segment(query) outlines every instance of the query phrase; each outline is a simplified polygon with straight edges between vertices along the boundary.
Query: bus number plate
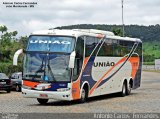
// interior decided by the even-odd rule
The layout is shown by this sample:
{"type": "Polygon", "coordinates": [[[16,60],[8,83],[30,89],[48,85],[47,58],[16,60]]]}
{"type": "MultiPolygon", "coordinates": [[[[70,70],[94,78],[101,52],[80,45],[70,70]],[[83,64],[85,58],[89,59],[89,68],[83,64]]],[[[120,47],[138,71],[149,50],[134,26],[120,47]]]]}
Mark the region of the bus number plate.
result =
{"type": "Polygon", "coordinates": [[[49,96],[46,94],[40,94],[40,97],[47,98],[49,96]]]}

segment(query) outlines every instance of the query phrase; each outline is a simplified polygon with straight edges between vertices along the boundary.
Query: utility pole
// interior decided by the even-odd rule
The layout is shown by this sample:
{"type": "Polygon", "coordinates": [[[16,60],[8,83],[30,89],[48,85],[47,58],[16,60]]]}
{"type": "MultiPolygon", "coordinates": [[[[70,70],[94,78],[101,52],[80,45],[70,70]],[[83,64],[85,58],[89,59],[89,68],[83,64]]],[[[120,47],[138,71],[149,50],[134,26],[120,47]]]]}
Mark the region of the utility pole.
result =
{"type": "Polygon", "coordinates": [[[124,0],[122,0],[122,25],[123,37],[125,36],[124,29],[124,10],[123,12],[124,4],[123,6],[124,0]]]}

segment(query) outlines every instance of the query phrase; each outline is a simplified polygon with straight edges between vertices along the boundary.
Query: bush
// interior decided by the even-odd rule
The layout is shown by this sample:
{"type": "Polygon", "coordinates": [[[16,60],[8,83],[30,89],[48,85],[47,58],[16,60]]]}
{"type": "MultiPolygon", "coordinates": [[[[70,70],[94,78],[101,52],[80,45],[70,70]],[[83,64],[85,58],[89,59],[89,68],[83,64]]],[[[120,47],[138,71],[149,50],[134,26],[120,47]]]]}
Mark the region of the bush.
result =
{"type": "Polygon", "coordinates": [[[0,63],[0,72],[3,73],[4,73],[10,76],[12,73],[17,72],[22,72],[22,65],[21,64],[17,66],[13,66],[12,63],[0,63]]]}

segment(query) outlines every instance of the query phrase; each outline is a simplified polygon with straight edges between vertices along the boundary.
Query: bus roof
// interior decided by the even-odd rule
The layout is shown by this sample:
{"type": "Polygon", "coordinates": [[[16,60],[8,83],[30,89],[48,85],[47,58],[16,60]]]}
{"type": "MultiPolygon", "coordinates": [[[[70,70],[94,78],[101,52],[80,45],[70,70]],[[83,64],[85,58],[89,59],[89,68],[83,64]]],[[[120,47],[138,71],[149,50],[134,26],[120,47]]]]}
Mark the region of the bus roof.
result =
{"type": "Polygon", "coordinates": [[[130,41],[138,42],[142,42],[141,40],[137,38],[123,37],[117,36],[113,34],[115,33],[108,31],[101,30],[91,29],[51,29],[49,30],[43,30],[34,32],[30,35],[57,35],[68,36],[72,36],[76,37],[84,35],[96,37],[103,38],[105,36],[107,38],[115,39],[119,40],[130,41]]]}

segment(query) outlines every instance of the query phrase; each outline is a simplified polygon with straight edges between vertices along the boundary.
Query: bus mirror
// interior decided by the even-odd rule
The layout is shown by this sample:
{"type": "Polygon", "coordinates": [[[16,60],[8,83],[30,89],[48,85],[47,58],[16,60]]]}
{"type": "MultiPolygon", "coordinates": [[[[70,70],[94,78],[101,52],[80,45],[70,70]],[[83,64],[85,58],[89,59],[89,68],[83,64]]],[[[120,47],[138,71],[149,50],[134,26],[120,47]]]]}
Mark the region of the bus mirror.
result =
{"type": "Polygon", "coordinates": [[[13,65],[17,66],[18,60],[18,56],[23,53],[23,49],[20,49],[16,51],[13,58],[13,65]]]}
{"type": "Polygon", "coordinates": [[[69,64],[69,68],[74,68],[75,57],[76,55],[75,51],[73,51],[70,56],[69,64]]]}

